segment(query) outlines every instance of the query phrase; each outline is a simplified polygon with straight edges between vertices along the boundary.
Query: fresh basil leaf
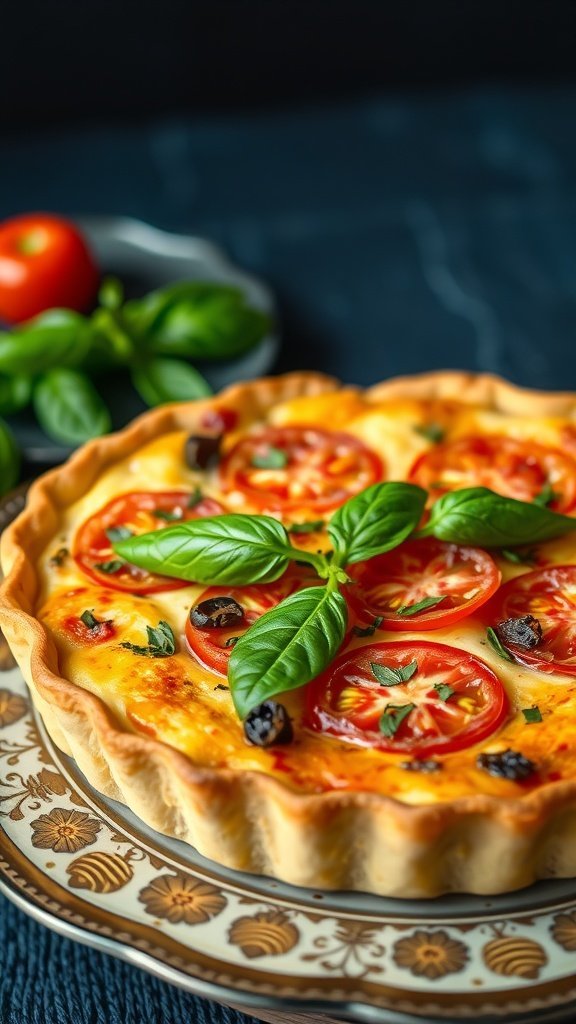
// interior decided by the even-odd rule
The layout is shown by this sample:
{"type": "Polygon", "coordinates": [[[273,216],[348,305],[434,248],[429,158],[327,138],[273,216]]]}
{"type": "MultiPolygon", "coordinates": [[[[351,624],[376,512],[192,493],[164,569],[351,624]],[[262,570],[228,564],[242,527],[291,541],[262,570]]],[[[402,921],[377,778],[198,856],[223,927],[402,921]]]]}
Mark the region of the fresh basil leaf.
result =
{"type": "Polygon", "coordinates": [[[354,626],[352,631],[353,635],[360,637],[368,637],[374,635],[375,631],[381,626],[383,620],[383,616],[376,616],[371,624],[365,627],[354,626]]]}
{"type": "Polygon", "coordinates": [[[57,366],[76,366],[81,364],[87,353],[90,345],[90,324],[83,316],[70,310],[60,309],[52,309],[19,326],[10,332],[0,333],[0,373],[11,375],[17,374],[36,375],[57,366]]]}
{"type": "Polygon", "coordinates": [[[417,536],[433,536],[442,541],[485,547],[505,547],[527,545],[553,539],[576,529],[576,519],[559,514],[545,507],[502,496],[488,489],[479,487],[447,492],[432,505],[429,521],[417,536]]]}
{"type": "Polygon", "coordinates": [[[514,662],[514,659],[508,650],[504,646],[500,640],[496,632],[492,627],[487,627],[487,637],[488,641],[496,653],[502,658],[510,662],[514,662]]]}
{"type": "Polygon", "coordinates": [[[129,528],[123,525],[108,527],[105,531],[107,538],[113,543],[126,538],[133,536],[133,531],[129,528]]]}
{"type": "Polygon", "coordinates": [[[542,715],[538,706],[534,705],[529,708],[522,709],[522,713],[527,724],[534,724],[542,722],[542,715]]]}
{"type": "Polygon", "coordinates": [[[4,421],[0,419],[0,494],[7,492],[17,483],[20,469],[20,456],[18,447],[11,431],[4,421]]]}
{"type": "Polygon", "coordinates": [[[152,514],[155,518],[163,520],[167,522],[177,522],[183,520],[183,515],[182,510],[173,511],[169,511],[161,509],[152,509],[152,514]]]}
{"type": "Polygon", "coordinates": [[[119,279],[108,275],[101,283],[98,294],[98,301],[101,306],[109,310],[116,311],[121,307],[124,296],[124,289],[119,279]]]}
{"type": "Polygon", "coordinates": [[[190,494],[187,504],[187,509],[192,509],[196,507],[203,499],[203,494],[200,487],[196,486],[195,490],[190,494]]]}
{"type": "Polygon", "coordinates": [[[388,704],[385,709],[380,719],[379,726],[381,733],[388,738],[393,738],[404,719],[415,709],[416,705],[412,703],[402,705],[398,705],[388,704]]]}
{"type": "Polygon", "coordinates": [[[263,469],[282,469],[288,464],[288,455],[282,450],[269,445],[264,451],[255,453],[251,460],[251,465],[256,468],[263,469]]]}
{"type": "Polygon", "coordinates": [[[270,316],[249,305],[241,289],[219,284],[199,282],[181,282],[152,293],[144,298],[127,303],[123,309],[123,317],[127,324],[142,337],[149,350],[160,355],[182,356],[194,359],[221,359],[239,356],[263,339],[271,327],[270,316]]]}
{"type": "Polygon", "coordinates": [[[21,410],[29,403],[32,393],[32,381],[31,377],[22,375],[8,376],[0,373],[0,415],[11,415],[21,410]]]}
{"type": "Polygon", "coordinates": [[[253,707],[278,694],[304,685],[320,674],[334,657],[344,638],[347,619],[346,602],[341,594],[326,587],[310,587],[293,594],[276,607],[262,615],[234,645],[230,658],[228,678],[233,700],[239,717],[243,720],[253,707]]]}
{"type": "Polygon", "coordinates": [[[417,661],[414,660],[403,666],[392,667],[380,664],[375,662],[371,662],[371,669],[376,679],[380,684],[388,687],[400,684],[409,680],[415,675],[418,669],[417,661]]]}
{"type": "Polygon", "coordinates": [[[427,495],[423,489],[413,484],[388,482],[375,484],[367,488],[338,508],[327,525],[328,532],[333,543],[338,561],[341,565],[365,560],[396,547],[409,536],[417,526],[422,515],[427,495]]]}
{"type": "Polygon", "coordinates": [[[91,630],[95,629],[100,623],[98,619],[94,616],[92,610],[87,609],[81,614],[80,619],[87,628],[91,630]]]}
{"type": "Polygon", "coordinates": [[[36,384],[33,397],[35,411],[40,424],[44,431],[55,440],[67,444],[75,445],[108,432],[112,428],[109,412],[100,396],[88,378],[79,371],[63,368],[55,368],[48,371],[36,384]]]}
{"type": "Polygon", "coordinates": [[[503,548],[500,553],[503,558],[512,564],[521,565],[536,565],[537,553],[534,548],[523,549],[503,548]]]}
{"type": "Polygon", "coordinates": [[[432,422],[427,424],[416,425],[413,430],[433,443],[438,444],[445,438],[445,430],[437,423],[432,422]]]}
{"type": "Polygon", "coordinates": [[[455,691],[453,687],[448,684],[442,683],[434,683],[434,689],[438,694],[440,700],[444,702],[448,701],[450,697],[454,695],[455,691]]]}
{"type": "Polygon", "coordinates": [[[279,578],[287,568],[292,552],[285,528],[276,520],[270,517],[241,514],[231,514],[186,521],[160,530],[122,540],[112,545],[117,554],[131,563],[152,572],[194,582],[218,585],[239,585],[273,581],[279,578]]]}
{"type": "Polygon", "coordinates": [[[539,493],[532,499],[532,503],[544,507],[548,506],[559,497],[559,494],[553,490],[550,482],[547,482],[539,493]]]}
{"type": "Polygon", "coordinates": [[[292,523],[288,528],[288,533],[296,535],[316,532],[323,529],[326,524],[324,520],[316,520],[314,521],[309,521],[298,523],[292,523]]]}
{"type": "Polygon", "coordinates": [[[124,560],[116,559],[94,564],[94,568],[95,568],[107,574],[113,574],[117,572],[126,564],[124,560]]]}
{"type": "Polygon", "coordinates": [[[426,609],[434,607],[445,600],[446,595],[439,596],[431,596],[423,598],[422,600],[411,605],[405,605],[400,607],[396,610],[396,614],[400,616],[407,617],[413,616],[426,609]]]}
{"type": "Polygon", "coordinates": [[[178,359],[156,357],[132,369],[132,383],[146,404],[153,407],[164,403],[186,401],[209,396],[213,393],[207,381],[188,363],[178,359]]]}
{"type": "Polygon", "coordinates": [[[146,630],[148,641],[147,646],[135,645],[129,642],[123,642],[119,645],[137,655],[151,657],[168,657],[175,653],[176,647],[174,634],[170,625],[165,621],[161,620],[156,628],[146,626],[146,630]]]}

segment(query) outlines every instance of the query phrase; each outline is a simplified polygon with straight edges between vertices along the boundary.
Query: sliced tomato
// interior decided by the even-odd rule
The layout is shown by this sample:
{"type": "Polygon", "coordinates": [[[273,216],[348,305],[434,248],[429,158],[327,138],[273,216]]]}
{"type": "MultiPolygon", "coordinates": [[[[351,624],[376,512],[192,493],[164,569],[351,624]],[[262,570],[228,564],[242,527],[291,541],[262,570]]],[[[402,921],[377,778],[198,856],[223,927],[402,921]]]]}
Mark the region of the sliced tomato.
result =
{"type": "Polygon", "coordinates": [[[382,617],[381,629],[408,631],[429,630],[445,627],[469,615],[485,603],[498,588],[501,577],[500,571],[491,556],[481,549],[440,542],[432,538],[405,542],[394,550],[348,567],[347,572],[354,582],[346,588],[349,601],[360,620],[368,623],[376,617],[382,617]]]}
{"type": "Polygon", "coordinates": [[[92,579],[99,583],[118,590],[144,594],[174,589],[189,585],[184,581],[154,574],[127,563],[120,563],[112,547],[112,541],[106,531],[122,526],[136,535],[164,528],[175,522],[220,514],[224,511],[221,505],[211,498],[204,498],[193,504],[190,492],[176,491],[157,492],[129,492],[115,498],[94,514],[81,526],[75,538],[74,557],[80,568],[92,579]],[[109,571],[103,570],[102,565],[106,566],[109,571]]]}
{"type": "Polygon", "coordinates": [[[313,511],[323,511],[337,507],[347,499],[383,477],[384,470],[379,457],[355,437],[341,432],[333,432],[315,427],[314,426],[269,427],[241,438],[225,457],[221,465],[221,481],[226,490],[239,490],[258,506],[278,510],[305,507],[313,511]]]}
{"type": "Polygon", "coordinates": [[[567,512],[576,506],[576,460],[561,451],[529,441],[497,436],[456,438],[435,446],[416,459],[408,478],[431,492],[436,498],[446,492],[467,487],[484,486],[502,495],[530,502],[550,486],[555,495],[549,506],[556,511],[567,512]]]}
{"type": "Polygon", "coordinates": [[[367,644],[343,655],[320,677],[309,685],[307,697],[307,725],[316,731],[332,734],[349,742],[382,750],[420,756],[448,753],[472,746],[493,733],[507,716],[508,702],[502,683],[486,663],[463,650],[427,641],[367,644]],[[382,683],[378,679],[372,665],[387,670],[413,672],[410,678],[402,682],[382,683]]]}
{"type": "Polygon", "coordinates": [[[226,588],[214,586],[207,589],[199,596],[195,604],[218,597],[224,596],[233,599],[244,609],[244,618],[232,627],[221,627],[202,629],[193,625],[188,614],[185,628],[186,640],[191,651],[204,666],[221,675],[226,676],[234,638],[243,635],[252,624],[262,615],[287,597],[306,586],[317,584],[318,580],[313,572],[291,566],[279,580],[272,583],[239,587],[226,588]]]}
{"type": "Polygon", "coordinates": [[[530,615],[538,619],[543,631],[542,639],[536,648],[528,649],[512,644],[507,645],[517,661],[544,672],[557,672],[576,676],[576,565],[555,565],[547,568],[526,573],[515,578],[504,585],[485,610],[488,623],[493,626],[506,619],[530,615]]]}

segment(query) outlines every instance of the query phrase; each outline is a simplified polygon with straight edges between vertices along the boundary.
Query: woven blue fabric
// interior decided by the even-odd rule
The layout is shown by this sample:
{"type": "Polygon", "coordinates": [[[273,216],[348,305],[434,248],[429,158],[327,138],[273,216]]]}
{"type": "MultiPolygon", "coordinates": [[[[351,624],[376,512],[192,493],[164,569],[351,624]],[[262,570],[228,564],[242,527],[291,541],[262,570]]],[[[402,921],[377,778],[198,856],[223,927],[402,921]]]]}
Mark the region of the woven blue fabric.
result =
{"type": "Polygon", "coordinates": [[[58,936],[29,918],[0,895],[0,1024],[193,1024],[254,1024],[254,1018],[193,996],[118,960],[58,936]]]}

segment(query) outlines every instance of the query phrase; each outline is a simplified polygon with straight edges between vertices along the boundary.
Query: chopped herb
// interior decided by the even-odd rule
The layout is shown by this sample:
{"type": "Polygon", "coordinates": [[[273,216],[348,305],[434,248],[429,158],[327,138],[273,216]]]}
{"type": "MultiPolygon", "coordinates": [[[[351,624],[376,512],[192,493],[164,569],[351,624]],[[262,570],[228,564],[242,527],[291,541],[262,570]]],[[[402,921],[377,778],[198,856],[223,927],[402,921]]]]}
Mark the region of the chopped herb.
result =
{"type": "Polygon", "coordinates": [[[305,534],[315,532],[324,528],[325,524],[324,520],[318,520],[309,522],[293,523],[288,528],[288,533],[297,534],[305,534]]]}
{"type": "Polygon", "coordinates": [[[488,627],[487,632],[487,637],[488,641],[497,654],[504,659],[513,663],[514,659],[501,642],[495,631],[492,627],[488,627]]]}
{"type": "Polygon", "coordinates": [[[173,522],[181,520],[183,517],[183,512],[181,508],[175,508],[171,511],[169,511],[158,508],[152,510],[153,517],[169,522],[173,522]]]}
{"type": "Polygon", "coordinates": [[[445,600],[446,595],[436,596],[437,597],[432,596],[424,598],[420,601],[411,605],[404,605],[397,609],[397,614],[406,617],[418,614],[420,612],[433,607],[445,600]]]}
{"type": "Polygon", "coordinates": [[[534,565],[537,559],[537,552],[535,548],[527,549],[502,548],[501,553],[502,557],[512,564],[523,565],[523,564],[534,565]]]}
{"type": "Polygon", "coordinates": [[[133,531],[129,528],[123,525],[109,527],[105,532],[107,537],[112,543],[134,536],[133,531]]]}
{"type": "Polygon", "coordinates": [[[148,646],[143,646],[135,645],[129,642],[124,642],[120,645],[135,654],[150,657],[165,657],[173,655],[176,649],[174,634],[169,624],[161,619],[157,628],[146,626],[146,630],[148,641],[148,646]]]}
{"type": "Polygon", "coordinates": [[[477,767],[494,777],[504,778],[514,781],[523,781],[536,772],[537,768],[533,762],[520,753],[511,749],[496,753],[482,753],[477,756],[476,761],[477,767]]]}
{"type": "Polygon", "coordinates": [[[381,733],[388,738],[392,738],[405,718],[415,709],[416,705],[412,703],[402,705],[395,705],[391,704],[387,705],[380,719],[379,725],[381,733]]]}
{"type": "Polygon", "coordinates": [[[439,443],[445,438],[445,431],[439,424],[433,422],[426,424],[420,424],[414,427],[414,429],[417,433],[434,443],[439,443]]]}
{"type": "Polygon", "coordinates": [[[371,668],[374,675],[377,680],[381,685],[392,686],[405,682],[412,678],[417,671],[418,667],[417,661],[415,660],[405,665],[395,668],[371,662],[371,668]]]}
{"type": "Polygon", "coordinates": [[[451,696],[456,692],[449,684],[439,683],[434,684],[434,688],[438,694],[440,700],[444,702],[448,701],[451,696]]]}
{"type": "Polygon", "coordinates": [[[219,683],[214,688],[214,690],[220,690],[228,692],[229,691],[229,687],[227,685],[219,683]]]}
{"type": "Polygon", "coordinates": [[[69,550],[65,547],[60,547],[50,558],[50,564],[57,567],[61,567],[65,561],[69,554],[69,550]]]}
{"type": "Polygon", "coordinates": [[[558,493],[554,491],[549,481],[547,482],[539,493],[532,499],[532,503],[544,507],[548,506],[558,498],[561,496],[558,493]]]}
{"type": "Polygon", "coordinates": [[[432,759],[425,760],[413,759],[414,760],[401,762],[400,768],[407,771],[416,771],[424,773],[431,773],[442,769],[442,763],[432,759]]]}
{"type": "Polygon", "coordinates": [[[381,626],[383,620],[383,616],[376,616],[373,621],[372,624],[365,627],[354,626],[352,631],[353,635],[360,637],[366,637],[374,635],[375,631],[381,626]]]}
{"type": "Polygon", "coordinates": [[[288,457],[286,453],[280,449],[272,446],[268,446],[265,451],[255,453],[251,460],[251,465],[256,468],[265,469],[282,469],[288,464],[288,457]]]}
{"type": "Polygon", "coordinates": [[[526,723],[530,724],[542,722],[542,715],[537,705],[533,705],[532,707],[528,708],[522,709],[522,713],[524,716],[526,723]]]}
{"type": "Polygon", "coordinates": [[[227,639],[224,644],[224,648],[229,648],[233,647],[237,643],[240,638],[239,636],[232,636],[227,639]]]}
{"type": "Polygon", "coordinates": [[[95,568],[107,574],[113,574],[119,571],[126,564],[125,561],[118,559],[107,561],[100,563],[95,563],[94,568],[95,568]]]}
{"type": "Polygon", "coordinates": [[[203,499],[203,493],[198,485],[190,495],[187,504],[187,508],[190,509],[195,508],[203,499]]]}
{"type": "Polygon", "coordinates": [[[88,629],[92,630],[96,628],[101,624],[100,620],[96,619],[91,610],[86,610],[81,614],[80,619],[83,623],[88,629]]]}

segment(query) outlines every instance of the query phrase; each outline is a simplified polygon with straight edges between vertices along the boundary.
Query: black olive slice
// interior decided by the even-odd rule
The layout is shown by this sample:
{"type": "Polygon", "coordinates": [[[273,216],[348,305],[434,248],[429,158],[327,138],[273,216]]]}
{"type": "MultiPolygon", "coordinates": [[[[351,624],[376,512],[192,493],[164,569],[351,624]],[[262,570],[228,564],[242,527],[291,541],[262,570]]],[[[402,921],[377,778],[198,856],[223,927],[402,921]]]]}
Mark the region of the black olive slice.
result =
{"type": "Polygon", "coordinates": [[[541,623],[533,616],[528,614],[520,617],[506,619],[495,626],[495,632],[503,645],[513,644],[528,649],[534,648],[541,642],[543,633],[541,623]]]}
{"type": "Polygon", "coordinates": [[[292,724],[287,712],[283,705],[273,700],[267,700],[255,708],[249,713],[244,722],[244,730],[245,736],[249,743],[262,747],[267,747],[277,744],[285,744],[291,742],[293,735],[292,724]]]}
{"type": "Polygon", "coordinates": [[[203,470],[211,468],[217,464],[220,458],[221,436],[209,435],[191,435],[186,440],[184,453],[187,466],[191,469],[196,470],[203,470]]]}
{"type": "Polygon", "coordinates": [[[208,630],[236,625],[244,619],[244,611],[241,605],[232,597],[224,595],[205,600],[192,607],[189,614],[190,621],[194,627],[203,630],[208,630]]]}

